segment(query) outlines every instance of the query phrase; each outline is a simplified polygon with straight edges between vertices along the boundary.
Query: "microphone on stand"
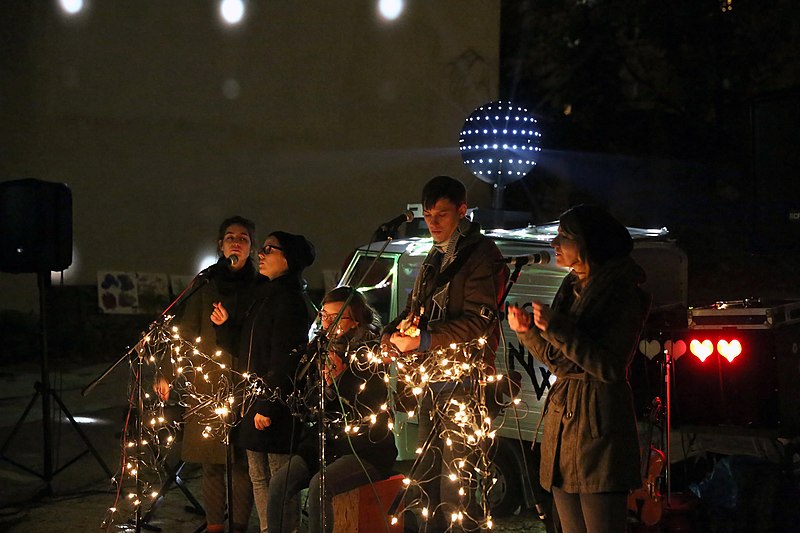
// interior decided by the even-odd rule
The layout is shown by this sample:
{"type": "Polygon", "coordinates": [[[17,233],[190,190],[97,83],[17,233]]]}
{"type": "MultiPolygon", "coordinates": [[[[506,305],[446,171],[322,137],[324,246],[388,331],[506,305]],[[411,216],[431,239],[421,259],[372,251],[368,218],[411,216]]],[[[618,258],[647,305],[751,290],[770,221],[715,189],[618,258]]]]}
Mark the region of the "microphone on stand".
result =
{"type": "Polygon", "coordinates": [[[504,262],[508,264],[511,267],[521,267],[530,264],[546,264],[550,262],[550,253],[543,251],[537,253],[521,256],[504,257],[504,262]]]}
{"type": "Polygon", "coordinates": [[[217,262],[202,270],[196,275],[199,277],[207,277],[219,274],[226,269],[230,269],[239,262],[239,258],[237,255],[233,254],[228,257],[220,257],[217,262]]]}
{"type": "Polygon", "coordinates": [[[396,232],[403,223],[411,222],[414,218],[414,212],[411,210],[406,210],[405,212],[380,225],[376,231],[376,235],[386,236],[390,236],[396,232]]]}

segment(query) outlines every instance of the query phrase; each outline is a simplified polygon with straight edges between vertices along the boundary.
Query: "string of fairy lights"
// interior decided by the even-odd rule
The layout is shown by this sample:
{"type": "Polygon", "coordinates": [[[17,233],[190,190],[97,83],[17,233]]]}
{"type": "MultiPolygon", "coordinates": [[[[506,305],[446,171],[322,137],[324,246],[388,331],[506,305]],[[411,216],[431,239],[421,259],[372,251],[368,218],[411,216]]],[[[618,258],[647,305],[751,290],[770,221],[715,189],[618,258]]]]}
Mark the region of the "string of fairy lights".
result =
{"type": "MultiPolygon", "coordinates": [[[[167,458],[178,437],[182,422],[194,417],[201,425],[204,437],[227,443],[230,432],[240,417],[256,399],[287,401],[292,392],[270,389],[257,375],[237,372],[224,363],[221,352],[206,355],[198,347],[202,339],[185,340],[169,316],[161,323],[154,323],[135,346],[138,357],[131,359],[128,414],[122,434],[119,469],[111,481],[115,488],[115,500],[106,513],[101,526],[107,530],[115,524],[128,523],[148,510],[160,497],[159,491],[168,472],[167,458]],[[180,400],[181,412],[176,414],[164,397],[155,392],[164,381],[180,400]]],[[[337,423],[345,435],[356,436],[379,424],[387,424],[387,431],[400,432],[404,423],[396,425],[393,413],[398,409],[407,412],[409,419],[418,416],[436,416],[448,421],[439,428],[442,443],[451,449],[453,459],[443,465],[441,483],[453,483],[464,505],[449,510],[451,524],[457,525],[467,518],[489,529],[494,527],[487,495],[494,485],[489,450],[495,436],[505,423],[505,416],[492,418],[486,400],[511,413],[517,412],[521,400],[501,393],[507,380],[484,363],[485,337],[426,352],[406,353],[388,352],[377,346],[362,346],[345,355],[359,373],[377,375],[387,386],[387,396],[377,412],[365,412],[363,403],[326,423],[337,423]],[[434,402],[436,413],[420,413],[419,405],[426,396],[433,395],[437,384],[469,383],[468,394],[434,402]],[[477,487],[482,516],[469,516],[466,509],[467,493],[477,487]]],[[[423,486],[434,474],[417,472],[413,470],[403,481],[406,492],[402,508],[406,511],[414,511],[424,520],[432,515],[423,486]]],[[[389,523],[397,523],[399,515],[386,518],[389,523]]],[[[418,456],[427,450],[417,448],[418,456]]]]}

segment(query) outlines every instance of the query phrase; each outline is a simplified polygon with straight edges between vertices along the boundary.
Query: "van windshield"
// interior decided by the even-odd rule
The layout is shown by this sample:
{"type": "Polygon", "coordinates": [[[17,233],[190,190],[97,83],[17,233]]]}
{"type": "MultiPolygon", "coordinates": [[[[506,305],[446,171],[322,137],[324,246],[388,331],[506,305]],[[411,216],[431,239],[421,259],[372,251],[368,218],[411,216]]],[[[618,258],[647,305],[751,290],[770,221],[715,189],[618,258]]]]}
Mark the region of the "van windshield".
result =
{"type": "Polygon", "coordinates": [[[346,284],[356,287],[366,298],[369,304],[379,312],[382,324],[387,324],[396,311],[392,307],[392,285],[395,279],[396,265],[397,258],[393,255],[382,256],[376,261],[374,257],[360,254],[354,264],[347,271],[342,281],[346,284]]]}

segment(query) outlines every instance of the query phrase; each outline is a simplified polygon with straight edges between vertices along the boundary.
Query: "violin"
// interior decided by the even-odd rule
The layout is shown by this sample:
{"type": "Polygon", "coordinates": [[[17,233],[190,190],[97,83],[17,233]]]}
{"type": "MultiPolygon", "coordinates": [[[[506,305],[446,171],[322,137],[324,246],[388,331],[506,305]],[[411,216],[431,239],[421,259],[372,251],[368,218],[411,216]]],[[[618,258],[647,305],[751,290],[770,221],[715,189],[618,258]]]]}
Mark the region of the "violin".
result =
{"type": "Polygon", "coordinates": [[[634,490],[628,495],[628,509],[643,525],[650,526],[658,524],[662,517],[663,509],[662,496],[660,492],[660,477],[664,467],[666,459],[665,454],[653,446],[652,441],[653,428],[656,423],[661,406],[661,399],[656,397],[653,402],[653,408],[650,415],[650,423],[649,450],[646,461],[643,461],[643,486],[634,490]]]}

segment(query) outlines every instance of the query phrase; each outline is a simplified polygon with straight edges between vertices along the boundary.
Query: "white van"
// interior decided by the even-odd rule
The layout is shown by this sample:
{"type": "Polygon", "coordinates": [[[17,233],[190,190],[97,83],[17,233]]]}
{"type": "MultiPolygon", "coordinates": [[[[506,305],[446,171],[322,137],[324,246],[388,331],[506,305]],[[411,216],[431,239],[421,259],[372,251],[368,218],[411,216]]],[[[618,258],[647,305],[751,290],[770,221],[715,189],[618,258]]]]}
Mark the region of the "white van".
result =
{"type": "MultiPolygon", "coordinates": [[[[493,515],[499,517],[514,511],[521,505],[530,508],[537,502],[538,478],[538,464],[531,452],[531,445],[544,401],[554,378],[545,367],[526,354],[504,319],[502,329],[503,337],[496,356],[497,372],[506,375],[514,371],[522,373],[521,403],[514,408],[508,407],[494,420],[499,434],[494,451],[494,473],[497,480],[490,494],[493,515]],[[524,368],[514,353],[529,364],[524,368]]],[[[385,324],[404,308],[421,264],[433,243],[430,238],[412,237],[371,243],[357,249],[342,278],[341,283],[357,287],[380,313],[385,324]]],[[[485,234],[493,238],[505,258],[545,253],[550,256],[546,263],[525,265],[505,301],[523,304],[535,300],[551,302],[568,269],[557,267],[549,244],[556,234],[558,223],[515,229],[486,230],[485,234]]],[[[687,302],[687,257],[670,238],[666,228],[654,229],[628,228],[634,240],[634,258],[647,271],[648,279],[643,288],[654,297],[653,309],[679,309],[685,313],[687,302]]],[[[406,425],[403,413],[396,413],[397,442],[401,460],[413,459],[416,440],[416,426],[413,418],[406,425]]]]}

